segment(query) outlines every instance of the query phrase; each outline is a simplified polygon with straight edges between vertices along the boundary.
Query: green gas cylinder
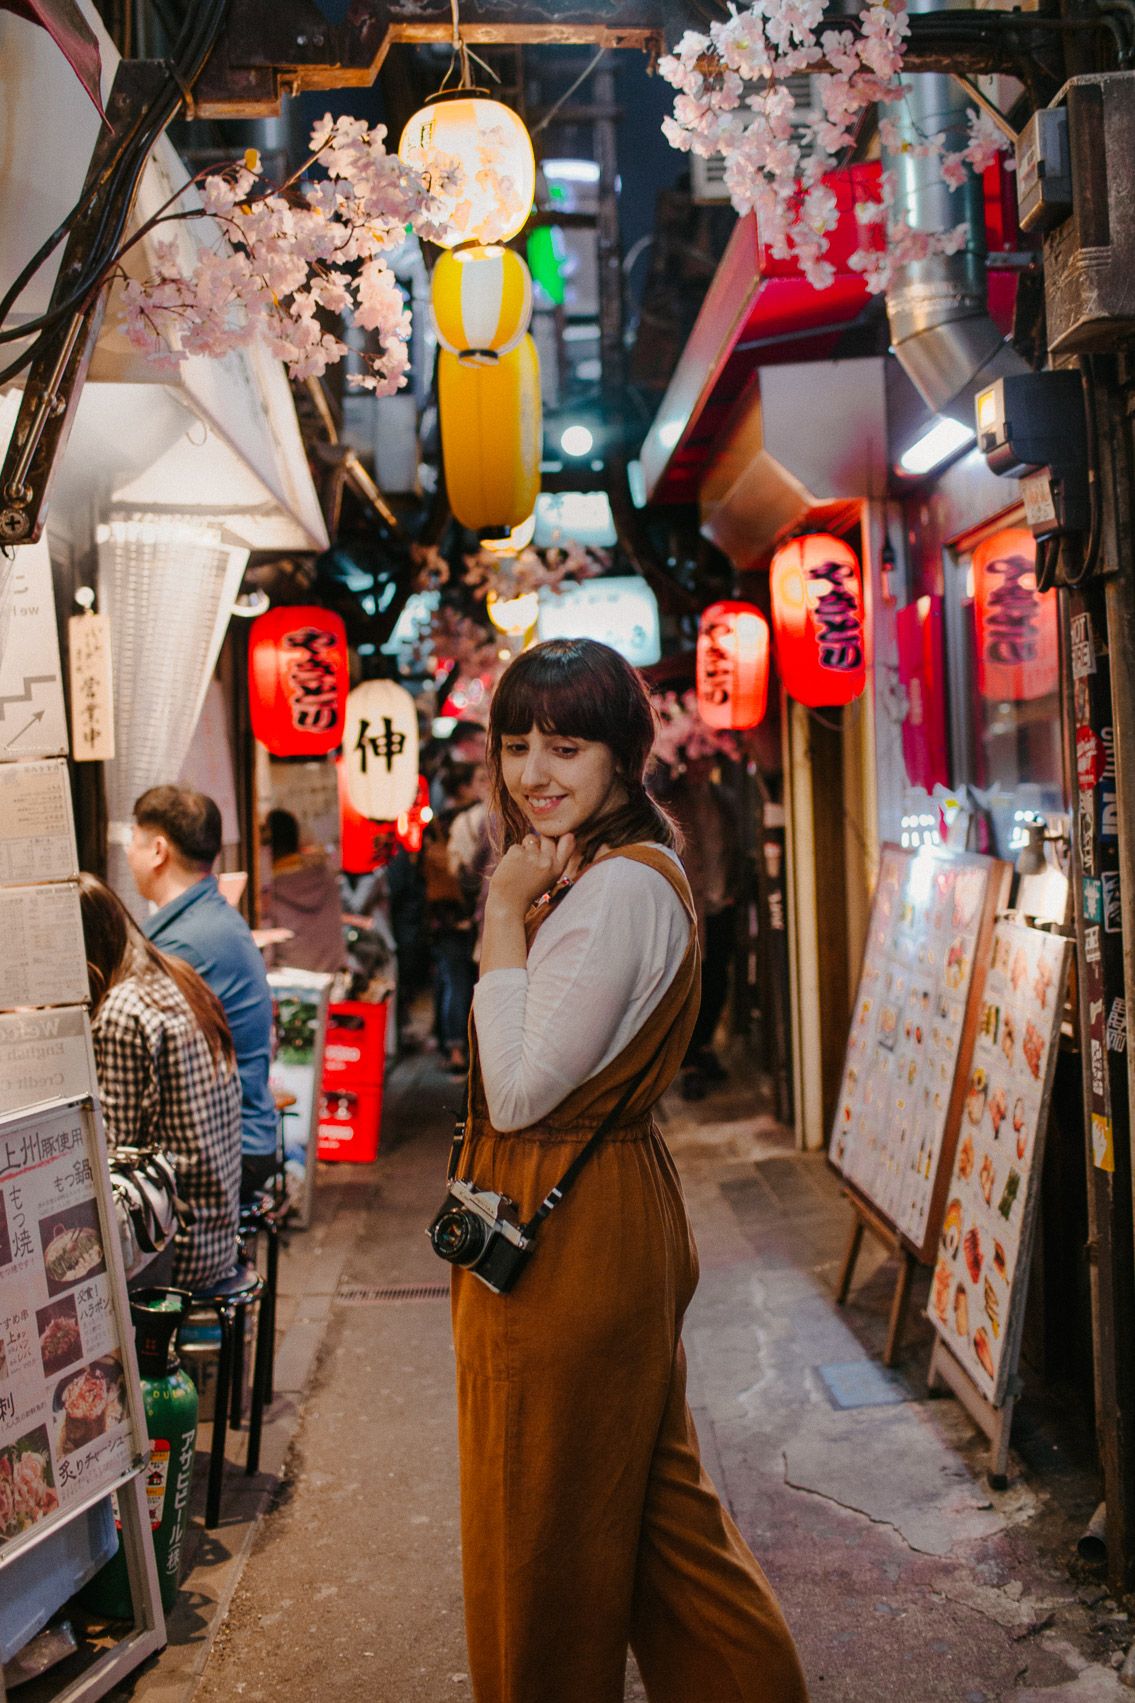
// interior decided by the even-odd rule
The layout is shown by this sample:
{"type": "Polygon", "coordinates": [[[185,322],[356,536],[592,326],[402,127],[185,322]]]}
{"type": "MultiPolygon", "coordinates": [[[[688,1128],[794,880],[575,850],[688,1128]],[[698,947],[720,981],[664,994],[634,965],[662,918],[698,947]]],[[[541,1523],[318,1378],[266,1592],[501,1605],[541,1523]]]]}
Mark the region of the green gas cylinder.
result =
{"type": "MultiPolygon", "coordinates": [[[[189,1310],[191,1299],[186,1292],[169,1289],[142,1289],[129,1297],[152,1457],[145,1478],[162,1604],[167,1612],[172,1609],[178,1592],[183,1541],[187,1525],[196,1445],[198,1394],[173,1351],[173,1336],[189,1310]]],[[[79,1600],[90,1612],[115,1619],[132,1618],[133,1611],[125,1558],[121,1543],[117,1552],[80,1593],[79,1600]]]]}

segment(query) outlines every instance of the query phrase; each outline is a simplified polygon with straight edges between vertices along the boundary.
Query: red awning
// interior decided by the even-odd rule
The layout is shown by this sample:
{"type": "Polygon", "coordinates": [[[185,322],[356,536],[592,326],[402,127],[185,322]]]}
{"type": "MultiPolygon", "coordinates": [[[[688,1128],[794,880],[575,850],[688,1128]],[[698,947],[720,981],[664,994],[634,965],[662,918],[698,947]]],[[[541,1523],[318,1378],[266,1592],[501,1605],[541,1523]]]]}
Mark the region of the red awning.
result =
{"type": "Polygon", "coordinates": [[[643,445],[641,457],[648,495],[653,502],[696,501],[701,470],[724,424],[750,382],[757,367],[829,358],[849,326],[862,314],[870,298],[861,274],[847,270],[847,258],[871,235],[857,224],[855,202],[877,199],[879,166],[872,163],[854,166],[830,180],[840,205],[839,223],[830,241],[829,256],[837,270],[831,287],[818,291],[802,276],[797,262],[774,259],[761,244],[755,213],[741,217],[715,275],[665,397],[643,445]]]}

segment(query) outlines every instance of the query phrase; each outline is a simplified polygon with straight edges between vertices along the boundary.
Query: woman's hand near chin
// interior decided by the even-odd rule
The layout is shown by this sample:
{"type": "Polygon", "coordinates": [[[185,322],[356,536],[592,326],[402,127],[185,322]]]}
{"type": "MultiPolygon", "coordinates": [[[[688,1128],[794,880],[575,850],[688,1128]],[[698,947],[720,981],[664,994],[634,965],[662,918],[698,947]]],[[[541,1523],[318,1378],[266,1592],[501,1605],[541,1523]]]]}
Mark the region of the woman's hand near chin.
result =
{"type": "Polygon", "coordinates": [[[573,876],[579,865],[573,834],[568,833],[556,839],[531,833],[507,851],[494,872],[488,889],[481,957],[481,974],[504,968],[525,968],[527,959],[527,945],[524,927],[525,914],[533,902],[551,889],[565,874],[573,876]]]}

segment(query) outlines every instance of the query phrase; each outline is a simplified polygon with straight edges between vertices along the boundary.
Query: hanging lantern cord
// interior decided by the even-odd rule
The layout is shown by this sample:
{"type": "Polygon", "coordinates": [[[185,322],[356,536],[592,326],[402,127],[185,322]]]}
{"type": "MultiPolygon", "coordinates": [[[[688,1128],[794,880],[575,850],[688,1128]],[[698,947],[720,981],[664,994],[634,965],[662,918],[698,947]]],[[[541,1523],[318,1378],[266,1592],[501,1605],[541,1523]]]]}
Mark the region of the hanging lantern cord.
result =
{"type": "Polygon", "coordinates": [[[456,65],[460,67],[457,89],[470,89],[474,88],[469,61],[474,61],[495,81],[499,83],[500,78],[490,65],[469,50],[460,33],[459,0],[451,0],[452,33],[451,44],[451,60],[439,89],[439,94],[445,90],[456,65]]]}

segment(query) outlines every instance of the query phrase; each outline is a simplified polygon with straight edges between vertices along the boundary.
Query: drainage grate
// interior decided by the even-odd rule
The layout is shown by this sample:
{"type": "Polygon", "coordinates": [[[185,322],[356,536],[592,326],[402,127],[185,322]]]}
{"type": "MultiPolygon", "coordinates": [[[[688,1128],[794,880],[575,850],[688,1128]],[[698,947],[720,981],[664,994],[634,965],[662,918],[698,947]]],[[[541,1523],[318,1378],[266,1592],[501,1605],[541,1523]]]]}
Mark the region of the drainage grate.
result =
{"type": "Polygon", "coordinates": [[[352,1285],[341,1285],[335,1295],[335,1301],[339,1304],[360,1306],[441,1300],[449,1298],[450,1288],[449,1283],[425,1283],[383,1287],[352,1285]]]}

